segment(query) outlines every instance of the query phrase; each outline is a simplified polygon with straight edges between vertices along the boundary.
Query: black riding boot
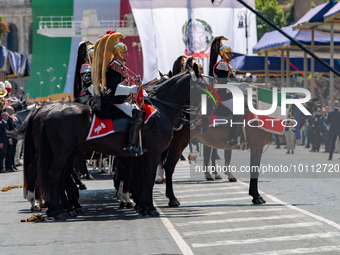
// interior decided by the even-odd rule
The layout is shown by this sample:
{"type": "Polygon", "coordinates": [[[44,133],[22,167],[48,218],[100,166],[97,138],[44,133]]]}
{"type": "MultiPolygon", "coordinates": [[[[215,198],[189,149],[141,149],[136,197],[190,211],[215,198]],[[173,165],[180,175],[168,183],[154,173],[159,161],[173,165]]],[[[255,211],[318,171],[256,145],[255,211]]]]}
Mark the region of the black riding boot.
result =
{"type": "MultiPolygon", "coordinates": [[[[239,145],[237,139],[237,138],[241,131],[243,126],[243,124],[233,124],[229,135],[229,144],[230,148],[237,148],[241,145],[243,145],[247,143],[247,141],[245,140],[241,140],[239,145]]],[[[242,115],[234,115],[233,118],[233,123],[238,122],[243,122],[244,118],[244,116],[242,115]]]]}
{"type": "Polygon", "coordinates": [[[144,112],[140,110],[136,109],[133,109],[135,110],[132,110],[132,123],[130,128],[128,146],[129,147],[125,148],[126,151],[127,149],[128,157],[137,156],[135,157],[140,156],[146,152],[148,151],[145,149],[141,149],[138,145],[139,131],[142,124],[144,120],[144,112]]]}

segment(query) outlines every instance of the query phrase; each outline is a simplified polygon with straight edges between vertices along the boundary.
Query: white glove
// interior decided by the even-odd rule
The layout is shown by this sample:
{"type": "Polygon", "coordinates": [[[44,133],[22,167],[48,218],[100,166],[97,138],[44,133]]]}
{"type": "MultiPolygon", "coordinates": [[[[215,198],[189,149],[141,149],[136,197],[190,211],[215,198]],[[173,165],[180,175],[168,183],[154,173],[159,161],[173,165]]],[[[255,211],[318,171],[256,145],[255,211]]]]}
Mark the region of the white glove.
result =
{"type": "Polygon", "coordinates": [[[144,97],[148,97],[148,93],[144,90],[143,91],[143,95],[144,97]]]}
{"type": "Polygon", "coordinates": [[[130,93],[135,94],[138,92],[138,86],[134,85],[132,87],[131,85],[130,93]]]}

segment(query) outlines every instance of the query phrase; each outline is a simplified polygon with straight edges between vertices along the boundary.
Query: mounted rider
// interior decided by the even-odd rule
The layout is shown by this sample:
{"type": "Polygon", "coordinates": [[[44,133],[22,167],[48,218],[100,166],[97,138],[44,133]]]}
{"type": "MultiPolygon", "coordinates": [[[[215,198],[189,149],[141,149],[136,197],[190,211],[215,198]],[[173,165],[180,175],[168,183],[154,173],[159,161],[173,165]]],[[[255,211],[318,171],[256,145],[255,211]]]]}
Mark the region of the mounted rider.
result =
{"type": "Polygon", "coordinates": [[[93,90],[91,72],[91,67],[93,59],[94,48],[94,44],[90,41],[83,41],[79,43],[77,59],[75,74],[74,83],[74,98],[78,98],[79,96],[92,95],[93,95],[93,90]]]}
{"type": "Polygon", "coordinates": [[[141,126],[144,121],[144,111],[141,111],[138,105],[132,101],[128,102],[128,100],[132,98],[132,95],[140,92],[141,86],[141,82],[139,79],[132,81],[128,80],[127,70],[125,66],[126,59],[128,55],[128,51],[127,46],[123,43],[118,41],[118,38],[126,39],[124,35],[120,33],[112,33],[104,36],[95,42],[94,53],[93,72],[92,74],[95,94],[100,95],[100,94],[110,101],[110,103],[116,107],[126,115],[132,118],[127,148],[124,149],[128,152],[128,156],[139,156],[146,152],[145,148],[142,150],[138,145],[138,139],[141,126]]]}
{"type": "MultiPolygon", "coordinates": [[[[216,36],[213,41],[211,47],[210,57],[209,76],[213,76],[216,78],[225,78],[220,81],[223,83],[227,83],[227,78],[235,78],[235,72],[233,68],[230,63],[232,58],[233,54],[231,47],[227,45],[222,45],[222,40],[228,41],[227,37],[221,36],[216,36]],[[220,61],[216,63],[218,55],[222,58],[220,61]]],[[[241,140],[239,143],[237,139],[242,129],[242,124],[236,124],[232,125],[228,141],[230,148],[240,148],[248,142],[245,140],[241,140]]],[[[222,104],[226,107],[233,113],[233,100],[231,92],[226,93],[226,89],[219,89],[219,95],[221,96],[222,104]]],[[[240,123],[244,121],[245,117],[244,115],[233,115],[232,119],[232,123],[240,123]]]]}

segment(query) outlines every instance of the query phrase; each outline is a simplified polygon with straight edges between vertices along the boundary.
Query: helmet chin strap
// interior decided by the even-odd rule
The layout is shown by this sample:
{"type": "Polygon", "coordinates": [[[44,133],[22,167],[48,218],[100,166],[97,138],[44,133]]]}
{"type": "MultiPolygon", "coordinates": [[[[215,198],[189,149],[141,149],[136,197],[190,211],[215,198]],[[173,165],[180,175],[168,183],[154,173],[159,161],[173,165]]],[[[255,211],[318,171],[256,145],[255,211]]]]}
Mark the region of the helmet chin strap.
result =
{"type": "Polygon", "coordinates": [[[122,56],[121,51],[119,51],[117,52],[120,57],[124,63],[125,61],[126,63],[126,59],[122,56]]]}

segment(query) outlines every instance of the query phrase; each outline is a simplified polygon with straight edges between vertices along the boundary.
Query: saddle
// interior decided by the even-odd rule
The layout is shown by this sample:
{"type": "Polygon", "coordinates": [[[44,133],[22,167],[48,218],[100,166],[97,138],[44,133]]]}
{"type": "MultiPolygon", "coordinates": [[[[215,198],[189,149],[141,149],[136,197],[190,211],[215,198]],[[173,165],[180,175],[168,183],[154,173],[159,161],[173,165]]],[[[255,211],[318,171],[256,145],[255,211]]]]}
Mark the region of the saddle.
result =
{"type": "MultiPolygon", "coordinates": [[[[123,132],[128,132],[131,122],[131,118],[112,104],[106,97],[100,96],[85,95],[85,96],[75,99],[74,102],[84,104],[90,106],[93,113],[93,117],[91,127],[87,139],[88,140],[105,136],[112,133],[123,132]]],[[[140,129],[143,130],[151,127],[157,113],[156,109],[153,108],[150,100],[145,100],[145,104],[151,105],[151,107],[149,106],[145,116],[144,123],[140,129]],[[155,111],[150,111],[150,109],[153,110],[155,111]]]]}

